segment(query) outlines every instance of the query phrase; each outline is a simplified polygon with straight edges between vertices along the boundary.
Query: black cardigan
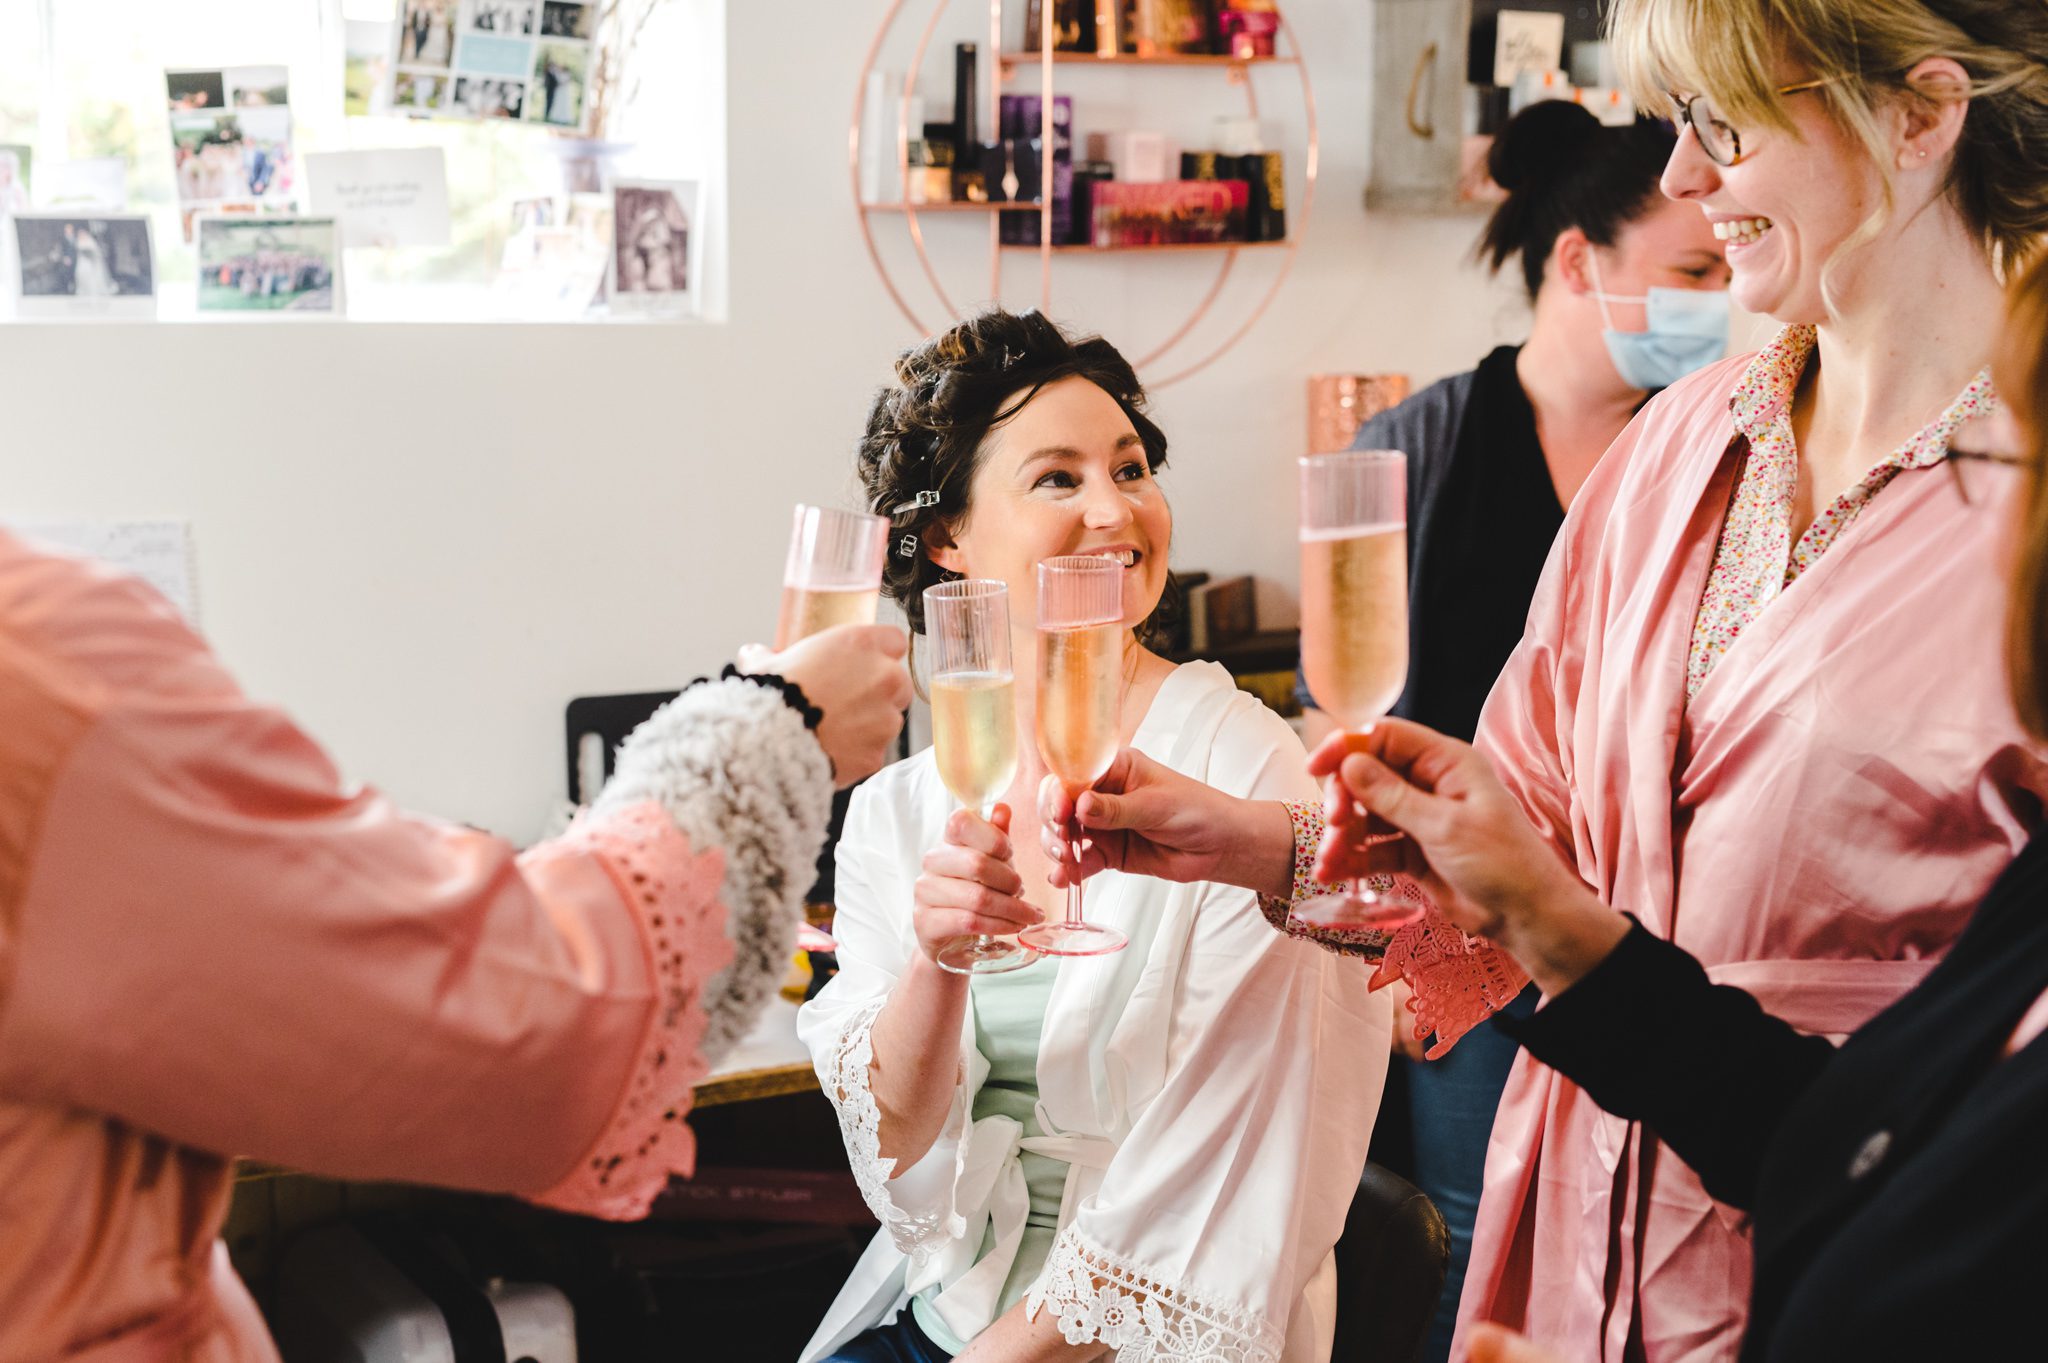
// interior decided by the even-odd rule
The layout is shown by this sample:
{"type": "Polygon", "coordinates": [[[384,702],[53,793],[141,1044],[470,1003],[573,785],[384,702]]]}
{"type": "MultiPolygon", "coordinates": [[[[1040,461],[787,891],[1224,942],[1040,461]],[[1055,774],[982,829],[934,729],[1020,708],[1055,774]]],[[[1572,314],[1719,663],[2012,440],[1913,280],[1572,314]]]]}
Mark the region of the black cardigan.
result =
{"type": "Polygon", "coordinates": [[[1525,1022],[1500,1021],[1533,1055],[1575,1081],[1608,1112],[1645,1123],[1698,1173],[1710,1195],[1753,1214],[1755,1270],[1744,1361],[2048,1359],[2048,1035],[2001,1061],[2001,1047],[2048,982],[2048,834],[2035,837],[1991,890],[1949,955],[1914,989],[1837,1049],[1770,1016],[1741,989],[1711,984],[1696,959],[1637,925],[1604,963],[1525,1022]]]}

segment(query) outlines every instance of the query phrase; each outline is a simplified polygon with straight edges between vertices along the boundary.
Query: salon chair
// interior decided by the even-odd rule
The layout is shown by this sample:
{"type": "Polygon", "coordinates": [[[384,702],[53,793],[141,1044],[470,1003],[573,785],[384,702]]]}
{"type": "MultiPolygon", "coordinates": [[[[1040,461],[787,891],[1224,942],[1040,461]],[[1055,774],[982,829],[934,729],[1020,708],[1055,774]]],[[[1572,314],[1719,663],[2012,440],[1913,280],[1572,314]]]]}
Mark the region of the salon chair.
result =
{"type": "Polygon", "coordinates": [[[1409,1363],[1415,1357],[1435,1311],[1443,1285],[1449,1254],[1448,1232],[1439,1211],[1420,1189],[1380,1165],[1367,1163],[1334,1253],[1337,1261],[1337,1305],[1332,1363],[1409,1363]]]}

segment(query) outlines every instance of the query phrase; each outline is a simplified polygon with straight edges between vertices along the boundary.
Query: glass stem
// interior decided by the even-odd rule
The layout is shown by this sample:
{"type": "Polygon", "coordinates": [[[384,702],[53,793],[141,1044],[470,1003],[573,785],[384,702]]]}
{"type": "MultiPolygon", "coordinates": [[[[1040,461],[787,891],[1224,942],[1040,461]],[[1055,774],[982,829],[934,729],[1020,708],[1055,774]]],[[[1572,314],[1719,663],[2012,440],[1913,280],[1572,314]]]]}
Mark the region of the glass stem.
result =
{"type": "MultiPolygon", "coordinates": [[[[1066,902],[1066,921],[1069,926],[1079,926],[1083,924],[1082,886],[1078,881],[1068,887],[1066,902]]],[[[1069,843],[1074,865],[1079,868],[1082,849],[1078,814],[1070,826],[1069,843]]]]}

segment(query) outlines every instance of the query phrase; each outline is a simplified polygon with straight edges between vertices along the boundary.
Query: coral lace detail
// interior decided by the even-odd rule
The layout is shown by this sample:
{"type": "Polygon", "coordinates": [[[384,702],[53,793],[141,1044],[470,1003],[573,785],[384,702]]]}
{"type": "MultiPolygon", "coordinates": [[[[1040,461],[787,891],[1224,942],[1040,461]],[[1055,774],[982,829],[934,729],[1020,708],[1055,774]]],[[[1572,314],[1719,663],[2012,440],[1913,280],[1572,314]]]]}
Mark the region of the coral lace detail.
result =
{"type": "Polygon", "coordinates": [[[644,801],[601,816],[581,818],[564,838],[548,846],[547,855],[594,853],[603,861],[635,910],[658,998],[626,1089],[602,1137],[565,1180],[532,1200],[558,1209],[618,1220],[642,1217],[673,1174],[687,1176],[694,1170],[694,1139],[685,1121],[695,1083],[709,1071],[699,1052],[708,1020],[700,998],[704,981],[729,965],[735,952],[724,934],[725,909],[718,898],[725,862],[718,848],[696,854],[660,805],[644,801]]]}
{"type": "Polygon", "coordinates": [[[1506,953],[1485,939],[1467,934],[1432,908],[1423,918],[1396,930],[1372,982],[1375,988],[1403,977],[1413,990],[1416,1035],[1423,1038],[1434,1032],[1437,1041],[1424,1053],[1432,1060],[1448,1052],[1459,1038],[1513,1000],[1528,982],[1528,977],[1506,953]]]}

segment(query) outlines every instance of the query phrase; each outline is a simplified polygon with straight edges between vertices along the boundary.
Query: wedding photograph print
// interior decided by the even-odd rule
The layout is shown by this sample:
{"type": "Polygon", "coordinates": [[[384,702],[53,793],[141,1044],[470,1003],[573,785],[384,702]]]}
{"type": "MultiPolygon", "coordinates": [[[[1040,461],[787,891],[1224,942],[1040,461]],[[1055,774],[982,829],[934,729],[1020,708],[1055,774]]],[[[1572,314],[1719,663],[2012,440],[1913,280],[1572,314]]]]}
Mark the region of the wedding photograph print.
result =
{"type": "Polygon", "coordinates": [[[19,309],[23,317],[154,316],[156,279],[149,220],[146,214],[79,215],[35,212],[14,215],[19,309]]]}
{"type": "Polygon", "coordinates": [[[342,257],[336,221],[333,217],[212,215],[200,217],[195,228],[198,262],[197,309],[203,313],[270,314],[285,313],[294,316],[339,317],[342,311],[340,280],[342,257]]]}
{"type": "Polygon", "coordinates": [[[691,316],[695,311],[694,277],[697,254],[698,184],[690,181],[619,181],[613,189],[613,245],[609,289],[613,311],[672,317],[691,316]]]}

